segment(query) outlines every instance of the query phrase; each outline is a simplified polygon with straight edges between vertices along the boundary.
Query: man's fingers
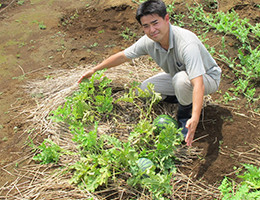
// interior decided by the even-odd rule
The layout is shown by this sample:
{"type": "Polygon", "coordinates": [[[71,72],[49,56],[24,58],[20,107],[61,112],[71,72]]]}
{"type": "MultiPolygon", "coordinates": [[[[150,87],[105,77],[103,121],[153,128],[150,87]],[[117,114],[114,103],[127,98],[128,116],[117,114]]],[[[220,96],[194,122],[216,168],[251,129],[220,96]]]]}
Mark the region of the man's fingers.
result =
{"type": "Polygon", "coordinates": [[[188,146],[192,146],[193,138],[194,138],[194,134],[193,132],[192,134],[193,130],[192,124],[190,120],[188,120],[186,124],[186,128],[188,129],[187,137],[186,135],[185,141],[187,145],[188,146]]]}
{"type": "Polygon", "coordinates": [[[187,134],[185,141],[187,144],[187,146],[192,146],[193,137],[192,139],[191,134],[187,134]]]}
{"type": "Polygon", "coordinates": [[[78,81],[78,83],[81,83],[83,78],[81,77],[78,81]]]}
{"type": "Polygon", "coordinates": [[[85,77],[84,75],[82,76],[81,77],[78,81],[78,83],[81,83],[82,81],[85,77]]]}
{"type": "Polygon", "coordinates": [[[81,83],[83,79],[88,78],[90,78],[94,72],[93,70],[90,70],[88,71],[84,74],[82,75],[78,81],[78,83],[81,83]]]}

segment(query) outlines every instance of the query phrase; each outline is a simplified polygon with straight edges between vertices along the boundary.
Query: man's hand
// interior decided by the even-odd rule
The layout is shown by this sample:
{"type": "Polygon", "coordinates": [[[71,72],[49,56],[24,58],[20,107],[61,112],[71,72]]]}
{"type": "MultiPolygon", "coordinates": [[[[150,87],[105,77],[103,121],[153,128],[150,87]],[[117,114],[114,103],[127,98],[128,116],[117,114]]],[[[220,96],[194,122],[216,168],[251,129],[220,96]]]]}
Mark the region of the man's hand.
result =
{"type": "Polygon", "coordinates": [[[187,146],[192,146],[192,144],[194,137],[196,129],[198,124],[198,120],[195,120],[192,118],[188,120],[186,124],[186,128],[188,129],[187,137],[186,135],[185,141],[187,144],[187,146]]]}
{"type": "Polygon", "coordinates": [[[106,68],[108,69],[119,65],[127,61],[131,61],[125,55],[123,51],[122,51],[115,54],[104,60],[104,61],[82,75],[80,79],[79,78],[78,83],[81,83],[83,79],[88,78],[90,78],[95,72],[106,68]]]}
{"type": "Polygon", "coordinates": [[[95,72],[95,70],[93,69],[89,70],[86,72],[86,73],[82,75],[78,81],[78,83],[81,83],[83,79],[88,78],[90,78],[95,72]]]}

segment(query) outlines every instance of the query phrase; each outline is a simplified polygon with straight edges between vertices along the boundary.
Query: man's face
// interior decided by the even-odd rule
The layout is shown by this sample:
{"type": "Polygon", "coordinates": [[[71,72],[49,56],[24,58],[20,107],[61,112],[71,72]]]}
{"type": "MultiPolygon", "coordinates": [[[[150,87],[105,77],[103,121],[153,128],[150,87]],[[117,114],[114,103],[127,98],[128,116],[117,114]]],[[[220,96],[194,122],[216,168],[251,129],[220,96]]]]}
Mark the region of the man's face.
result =
{"type": "Polygon", "coordinates": [[[164,19],[157,14],[152,14],[154,15],[148,15],[141,17],[140,21],[143,28],[145,34],[151,39],[155,41],[160,43],[163,41],[168,39],[169,33],[168,35],[169,27],[169,15],[167,14],[164,19]]]}

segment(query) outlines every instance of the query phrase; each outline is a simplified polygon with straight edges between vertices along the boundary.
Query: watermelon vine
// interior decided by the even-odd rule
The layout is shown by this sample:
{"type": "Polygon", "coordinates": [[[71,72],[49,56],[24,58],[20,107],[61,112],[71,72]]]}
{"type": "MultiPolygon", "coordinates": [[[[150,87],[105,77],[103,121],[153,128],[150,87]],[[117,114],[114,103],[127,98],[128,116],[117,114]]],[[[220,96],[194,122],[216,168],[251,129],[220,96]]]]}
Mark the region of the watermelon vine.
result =
{"type": "MultiPolygon", "coordinates": [[[[172,176],[176,171],[175,163],[176,159],[174,152],[176,146],[180,145],[183,138],[179,131],[174,123],[169,123],[159,133],[154,134],[155,128],[151,114],[153,105],[157,103],[160,99],[160,95],[154,92],[153,85],[149,85],[147,91],[140,90],[134,83],[130,89],[118,98],[114,99],[112,93],[112,88],[108,85],[113,81],[104,76],[104,71],[93,74],[91,79],[81,83],[79,90],[75,92],[72,96],[68,97],[66,103],[52,112],[50,118],[57,122],[67,124],[73,137],[72,140],[77,144],[77,150],[76,154],[80,155],[78,160],[69,166],[67,171],[72,173],[71,184],[76,184],[81,188],[93,192],[97,191],[100,186],[106,186],[119,180],[123,180],[130,186],[136,188],[142,187],[147,193],[157,199],[168,199],[167,196],[171,194],[171,183],[172,176]],[[127,140],[122,140],[113,133],[99,135],[97,130],[100,122],[111,119],[115,120],[119,117],[116,113],[116,107],[121,101],[130,104],[135,107],[140,111],[135,124],[129,124],[132,129],[128,136],[127,140]],[[149,161],[149,165],[144,163],[140,168],[140,160],[145,159],[149,161]],[[141,99],[146,98],[146,104],[142,103],[141,99]],[[138,95],[135,93],[138,89],[138,95]]],[[[43,145],[39,145],[39,152],[34,159],[46,164],[46,161],[53,161],[58,162],[58,156],[64,152],[53,142],[48,142],[52,144],[51,146],[43,145]],[[51,151],[49,150],[53,147],[56,147],[51,151]],[[49,157],[55,155],[54,159],[49,157]],[[49,156],[48,152],[52,152],[49,156]],[[48,155],[48,159],[44,158],[48,155]]]]}

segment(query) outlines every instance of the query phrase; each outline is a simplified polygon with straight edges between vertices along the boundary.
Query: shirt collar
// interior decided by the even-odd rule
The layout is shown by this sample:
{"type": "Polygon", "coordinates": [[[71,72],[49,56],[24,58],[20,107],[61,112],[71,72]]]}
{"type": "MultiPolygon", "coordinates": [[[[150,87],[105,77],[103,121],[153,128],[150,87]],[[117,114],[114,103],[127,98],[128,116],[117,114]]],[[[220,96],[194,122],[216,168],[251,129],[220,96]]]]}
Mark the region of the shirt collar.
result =
{"type": "Polygon", "coordinates": [[[173,27],[169,22],[169,49],[175,48],[174,47],[174,36],[173,31],[173,27]]]}

